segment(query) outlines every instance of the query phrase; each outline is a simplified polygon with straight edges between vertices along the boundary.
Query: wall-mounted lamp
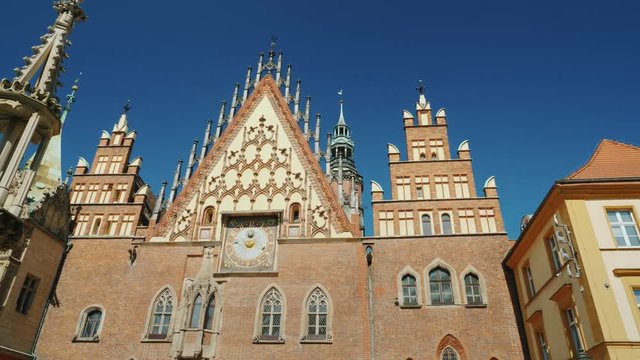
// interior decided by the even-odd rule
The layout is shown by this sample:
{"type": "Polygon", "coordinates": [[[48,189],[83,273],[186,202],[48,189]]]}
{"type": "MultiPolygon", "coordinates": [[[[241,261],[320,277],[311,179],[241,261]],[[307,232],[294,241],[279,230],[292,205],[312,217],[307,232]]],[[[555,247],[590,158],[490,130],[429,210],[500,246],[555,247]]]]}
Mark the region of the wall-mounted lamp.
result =
{"type": "Polygon", "coordinates": [[[371,267],[373,255],[373,249],[371,246],[367,246],[366,249],[366,255],[367,265],[371,267]]]}

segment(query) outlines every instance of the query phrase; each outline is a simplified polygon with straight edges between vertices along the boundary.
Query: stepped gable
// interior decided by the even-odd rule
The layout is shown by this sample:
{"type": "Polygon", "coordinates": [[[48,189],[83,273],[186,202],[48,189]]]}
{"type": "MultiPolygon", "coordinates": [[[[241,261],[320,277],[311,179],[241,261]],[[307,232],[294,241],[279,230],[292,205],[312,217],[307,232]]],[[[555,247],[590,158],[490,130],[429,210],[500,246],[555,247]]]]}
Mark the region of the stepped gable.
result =
{"type": "Polygon", "coordinates": [[[216,165],[225,158],[229,145],[239,136],[243,136],[245,125],[263,98],[267,97],[274,112],[286,135],[294,146],[293,152],[297,155],[310,181],[309,187],[316,190],[321,203],[327,207],[329,224],[334,228],[337,233],[349,233],[353,235],[353,226],[349,221],[344,211],[338,202],[317,161],[273,78],[268,74],[258,83],[246,102],[230,123],[229,127],[224,131],[195,173],[148,237],[168,237],[179,216],[184,212],[203,186],[216,165]]]}

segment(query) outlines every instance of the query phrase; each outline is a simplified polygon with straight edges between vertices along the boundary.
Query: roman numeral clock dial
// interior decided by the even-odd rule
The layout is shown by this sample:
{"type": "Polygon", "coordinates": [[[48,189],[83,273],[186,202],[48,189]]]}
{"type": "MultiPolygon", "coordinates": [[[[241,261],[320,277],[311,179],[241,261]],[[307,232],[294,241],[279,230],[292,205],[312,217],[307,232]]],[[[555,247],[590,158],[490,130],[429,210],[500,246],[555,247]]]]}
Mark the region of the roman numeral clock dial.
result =
{"type": "Polygon", "coordinates": [[[257,216],[255,217],[238,217],[229,219],[227,223],[225,247],[225,252],[226,256],[223,265],[223,270],[230,271],[258,271],[271,270],[273,266],[273,258],[275,247],[277,220],[276,216],[257,216]]]}

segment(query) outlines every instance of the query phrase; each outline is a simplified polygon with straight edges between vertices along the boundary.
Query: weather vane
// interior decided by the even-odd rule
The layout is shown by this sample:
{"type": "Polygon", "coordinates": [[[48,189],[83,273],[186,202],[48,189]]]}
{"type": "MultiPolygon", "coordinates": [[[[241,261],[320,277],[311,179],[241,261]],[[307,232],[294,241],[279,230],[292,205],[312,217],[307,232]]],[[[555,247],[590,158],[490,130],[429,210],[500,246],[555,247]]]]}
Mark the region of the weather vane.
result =
{"type": "Polygon", "coordinates": [[[271,40],[271,47],[270,52],[274,52],[275,51],[276,43],[278,39],[279,38],[275,35],[272,35],[271,40]]]}
{"type": "Polygon", "coordinates": [[[129,112],[132,108],[130,99],[129,101],[128,99],[126,103],[123,107],[124,111],[125,114],[129,112]]]}
{"type": "Polygon", "coordinates": [[[422,95],[424,94],[425,86],[423,84],[422,80],[419,80],[418,85],[419,86],[415,89],[422,95]]]}
{"type": "Polygon", "coordinates": [[[343,102],[343,91],[342,89],[338,91],[338,94],[340,98],[340,102],[343,102]]]}

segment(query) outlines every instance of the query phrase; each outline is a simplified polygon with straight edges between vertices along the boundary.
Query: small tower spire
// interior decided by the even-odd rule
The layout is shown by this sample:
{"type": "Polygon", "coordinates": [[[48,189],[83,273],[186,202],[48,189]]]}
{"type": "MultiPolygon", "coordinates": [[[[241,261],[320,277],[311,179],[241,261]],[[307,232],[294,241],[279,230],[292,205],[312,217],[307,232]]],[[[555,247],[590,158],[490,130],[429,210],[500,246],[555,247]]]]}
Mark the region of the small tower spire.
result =
{"type": "Polygon", "coordinates": [[[279,87],[282,85],[281,82],[282,61],[282,51],[280,51],[278,55],[278,58],[276,72],[276,80],[275,78],[276,83],[278,86],[279,87]]]}
{"type": "Polygon", "coordinates": [[[327,133],[327,139],[325,155],[325,169],[326,175],[329,179],[330,182],[331,180],[331,133],[327,133]]]}
{"type": "Polygon", "coordinates": [[[188,182],[192,173],[195,163],[196,153],[198,144],[198,140],[194,139],[192,147],[190,153],[184,179],[184,183],[188,182]]]}
{"type": "Polygon", "coordinates": [[[208,147],[211,141],[211,131],[213,122],[210,118],[207,123],[207,125],[203,139],[200,157],[198,161],[199,167],[201,166],[208,150],[208,147]]]}
{"type": "Polygon", "coordinates": [[[234,87],[234,90],[232,99],[231,106],[229,114],[228,123],[231,123],[235,114],[238,104],[238,95],[240,84],[236,83],[234,87]]]}
{"type": "Polygon", "coordinates": [[[162,209],[167,185],[167,181],[165,179],[162,183],[160,191],[154,207],[153,213],[151,219],[153,220],[157,220],[160,212],[162,209]]]}
{"type": "Polygon", "coordinates": [[[296,85],[296,91],[294,101],[294,118],[298,121],[300,120],[299,105],[300,98],[301,84],[301,80],[297,80],[296,85]]]}
{"type": "Polygon", "coordinates": [[[314,152],[317,160],[319,161],[320,157],[320,126],[321,114],[317,112],[316,117],[315,131],[314,138],[314,152]]]}
{"type": "Polygon", "coordinates": [[[251,78],[252,68],[250,65],[247,70],[247,71],[244,88],[242,98],[242,104],[244,104],[248,96],[249,89],[251,84],[251,78]]]}
{"type": "Polygon", "coordinates": [[[226,105],[226,101],[222,101],[218,119],[218,121],[215,134],[214,141],[218,139],[220,137],[222,129],[224,122],[224,116],[226,105]]]}
{"type": "Polygon", "coordinates": [[[344,119],[343,104],[344,103],[343,96],[343,90],[339,90],[338,94],[340,98],[339,102],[340,106],[340,113],[339,118],[338,125],[346,125],[345,118],[344,119]]]}
{"type": "Polygon", "coordinates": [[[308,141],[310,136],[309,131],[310,111],[311,96],[307,96],[305,109],[303,133],[306,140],[308,141]]]}
{"type": "Polygon", "coordinates": [[[291,101],[290,90],[291,81],[292,65],[288,65],[287,67],[287,71],[285,83],[285,91],[284,96],[288,105],[289,105],[291,101]]]}
{"type": "Polygon", "coordinates": [[[173,182],[170,193],[168,203],[172,204],[177,194],[178,187],[180,182],[181,169],[183,161],[181,158],[178,162],[174,176],[173,182]]]}
{"type": "MultiPolygon", "coordinates": [[[[62,114],[60,118],[61,124],[61,132],[69,112],[71,111],[72,105],[76,101],[75,96],[76,98],[76,93],[79,88],[78,84],[80,79],[80,77],[78,77],[74,82],[71,89],[72,89],[71,93],[67,96],[67,102],[63,108],[63,110],[62,114]]],[[[82,72],[80,72],[79,76],[82,76],[82,72]]]]}

